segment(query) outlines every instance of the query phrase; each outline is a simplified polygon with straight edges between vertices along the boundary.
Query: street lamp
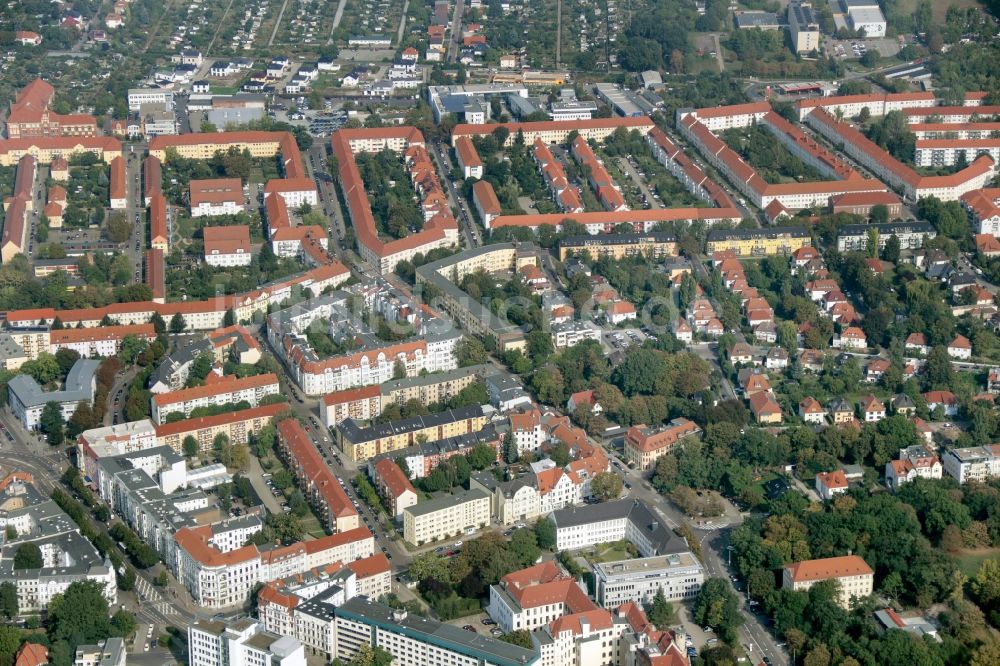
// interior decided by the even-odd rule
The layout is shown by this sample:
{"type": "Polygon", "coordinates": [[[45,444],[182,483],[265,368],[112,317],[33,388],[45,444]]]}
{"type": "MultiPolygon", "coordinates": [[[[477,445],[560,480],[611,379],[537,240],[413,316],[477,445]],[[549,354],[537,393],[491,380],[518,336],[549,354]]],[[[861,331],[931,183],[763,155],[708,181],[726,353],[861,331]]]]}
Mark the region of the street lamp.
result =
{"type": "Polygon", "coordinates": [[[726,546],[727,550],[727,565],[731,567],[731,555],[733,548],[733,546],[729,545],[726,546]]]}

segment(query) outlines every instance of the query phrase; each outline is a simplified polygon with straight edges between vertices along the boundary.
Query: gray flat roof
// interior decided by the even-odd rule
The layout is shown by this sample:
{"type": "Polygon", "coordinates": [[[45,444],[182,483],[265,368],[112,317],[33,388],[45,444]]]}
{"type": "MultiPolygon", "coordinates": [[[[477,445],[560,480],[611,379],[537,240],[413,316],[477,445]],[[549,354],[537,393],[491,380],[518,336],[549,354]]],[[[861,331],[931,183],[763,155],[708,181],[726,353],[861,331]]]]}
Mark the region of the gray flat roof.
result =
{"type": "Polygon", "coordinates": [[[403,510],[414,516],[420,516],[442,510],[442,509],[471,501],[490,498],[488,494],[478,489],[466,490],[459,493],[445,495],[423,502],[421,502],[403,510]]]}
{"type": "Polygon", "coordinates": [[[87,400],[93,399],[92,386],[93,380],[100,361],[95,359],[78,359],[68,373],[62,390],[48,392],[44,391],[32,377],[22,374],[13,377],[8,383],[8,388],[26,408],[42,406],[51,401],[60,403],[87,400]]]}
{"type": "Polygon", "coordinates": [[[409,638],[477,659],[481,662],[502,666],[529,666],[538,662],[540,658],[536,650],[528,650],[518,646],[461,629],[461,628],[396,610],[390,607],[370,601],[361,597],[355,597],[336,609],[335,615],[409,637],[409,638]]]}

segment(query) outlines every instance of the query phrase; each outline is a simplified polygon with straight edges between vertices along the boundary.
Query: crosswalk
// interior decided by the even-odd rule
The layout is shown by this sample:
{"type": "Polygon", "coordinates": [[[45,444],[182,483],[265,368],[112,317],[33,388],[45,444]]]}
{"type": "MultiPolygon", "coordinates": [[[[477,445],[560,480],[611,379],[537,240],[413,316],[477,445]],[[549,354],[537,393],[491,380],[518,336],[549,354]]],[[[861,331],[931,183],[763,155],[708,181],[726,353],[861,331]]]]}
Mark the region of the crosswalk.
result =
{"type": "Polygon", "coordinates": [[[151,584],[142,577],[137,577],[136,584],[136,591],[144,606],[149,606],[157,612],[164,616],[173,615],[177,614],[172,605],[163,600],[158,590],[151,584]]]}

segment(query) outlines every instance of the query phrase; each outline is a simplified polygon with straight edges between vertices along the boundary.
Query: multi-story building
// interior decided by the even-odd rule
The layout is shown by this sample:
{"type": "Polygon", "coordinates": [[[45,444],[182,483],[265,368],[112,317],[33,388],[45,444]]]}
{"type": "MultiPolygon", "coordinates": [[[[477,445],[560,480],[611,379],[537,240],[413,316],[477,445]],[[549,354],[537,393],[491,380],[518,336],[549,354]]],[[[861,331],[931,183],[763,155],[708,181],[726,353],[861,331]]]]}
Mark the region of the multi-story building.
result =
{"type": "Polygon", "coordinates": [[[385,383],[336,392],[324,396],[322,414],[324,423],[331,428],[349,418],[359,421],[370,421],[380,415],[386,407],[392,404],[401,406],[411,400],[416,400],[426,406],[436,403],[445,403],[463,390],[497,371],[492,366],[477,365],[393,380],[385,383]]]}
{"type": "Polygon", "coordinates": [[[925,241],[936,237],[936,230],[929,222],[913,220],[870,225],[844,225],[838,230],[837,239],[837,247],[839,252],[862,251],[866,250],[871,230],[876,230],[879,250],[884,249],[886,243],[893,235],[899,240],[901,249],[918,249],[924,246],[925,241]]]}
{"type": "Polygon", "coordinates": [[[120,638],[107,638],[92,645],[78,645],[76,649],[76,655],[73,661],[73,666],[125,666],[125,642],[120,638]]]}
{"type": "Polygon", "coordinates": [[[768,227],[761,229],[733,229],[729,230],[715,229],[709,231],[707,238],[707,252],[711,254],[718,252],[732,251],[739,256],[769,256],[779,254],[790,254],[799,248],[811,245],[811,238],[808,231],[801,227],[768,227]]]}
{"type": "Polygon", "coordinates": [[[917,478],[923,478],[938,479],[942,478],[943,467],[939,457],[924,445],[914,445],[900,450],[898,460],[891,460],[886,463],[885,472],[886,484],[893,490],[898,490],[901,485],[912,481],[917,478]]]}
{"type": "Polygon", "coordinates": [[[600,563],[594,566],[596,589],[595,599],[602,608],[616,608],[627,602],[639,602],[646,606],[651,605],[657,592],[661,590],[668,601],[684,601],[696,596],[704,581],[705,575],[703,567],[691,552],[681,552],[661,556],[600,563]]]}
{"type": "Polygon", "coordinates": [[[564,262],[570,257],[587,253],[594,259],[608,257],[617,260],[632,256],[638,256],[654,259],[678,256],[679,248],[676,237],[672,233],[660,232],[652,232],[640,234],[604,234],[567,237],[559,242],[559,260],[564,262]]]}
{"type": "Polygon", "coordinates": [[[564,349],[589,340],[600,342],[603,331],[593,322],[572,320],[551,324],[550,333],[553,346],[557,349],[564,349]]]}
{"type": "Polygon", "coordinates": [[[216,620],[199,620],[188,627],[188,642],[189,666],[307,666],[303,645],[297,640],[288,636],[282,636],[266,631],[255,619],[244,618],[228,622],[216,620]]]}
{"type": "Polygon", "coordinates": [[[504,633],[522,630],[530,631],[546,625],[565,615],[591,611],[597,608],[580,583],[573,577],[564,572],[553,560],[505,575],[498,584],[490,586],[490,598],[486,611],[504,633]]]}
{"type": "Polygon", "coordinates": [[[77,646],[73,666],[126,666],[126,649],[123,639],[118,637],[112,637],[100,641],[96,644],[77,646]]]}
{"type": "Polygon", "coordinates": [[[111,605],[115,602],[117,593],[116,574],[110,561],[103,558],[90,541],[81,535],[75,522],[53,501],[35,490],[32,475],[22,472],[11,472],[0,481],[0,529],[11,532],[0,547],[0,584],[9,583],[14,585],[17,597],[19,615],[29,615],[44,612],[54,597],[65,592],[75,582],[92,581],[99,586],[103,595],[111,605]],[[42,555],[42,564],[39,568],[14,569],[15,557],[21,546],[30,542],[39,549],[42,555]]]}
{"type": "Polygon", "coordinates": [[[174,91],[169,89],[161,88],[134,88],[127,91],[127,101],[129,109],[133,111],[138,111],[142,105],[159,103],[160,104],[172,105],[174,98],[174,91]]]}
{"type": "Polygon", "coordinates": [[[497,243],[467,250],[418,268],[416,274],[417,285],[433,285],[438,290],[440,307],[454,317],[463,329],[475,335],[492,340],[501,351],[520,349],[525,350],[526,341],[523,329],[496,315],[488,307],[470,297],[455,284],[466,276],[480,270],[490,273],[507,271],[513,273],[525,265],[538,265],[538,260],[533,244],[497,243]]]}
{"type": "Polygon", "coordinates": [[[371,467],[376,487],[380,495],[387,504],[390,515],[396,518],[400,518],[404,510],[417,504],[418,498],[416,490],[399,465],[387,458],[383,458],[371,467]]]}
{"type": "Polygon", "coordinates": [[[242,181],[238,178],[220,178],[218,179],[192,179],[189,184],[189,204],[192,217],[223,215],[233,215],[244,210],[245,196],[242,181]]]}
{"type": "Polygon", "coordinates": [[[214,267],[248,266],[252,260],[249,226],[245,225],[230,225],[228,226],[212,226],[203,228],[204,252],[204,259],[207,264],[214,267]]]}
{"type": "Polygon", "coordinates": [[[561,550],[576,550],[600,543],[608,543],[624,539],[633,543],[643,557],[649,557],[687,551],[688,547],[684,539],[679,537],[643,502],[630,498],[582,507],[572,506],[553,512],[548,518],[556,524],[556,549],[561,550]]]}
{"type": "Polygon", "coordinates": [[[1000,445],[987,445],[962,448],[950,448],[945,450],[943,457],[943,471],[961,484],[971,481],[984,482],[994,478],[1000,477],[1000,445]]]}
{"type": "Polygon", "coordinates": [[[810,3],[797,0],[788,4],[788,22],[793,50],[797,53],[807,53],[819,50],[820,32],[820,26],[810,3]]]}
{"type": "Polygon", "coordinates": [[[336,658],[349,662],[365,646],[379,647],[392,654],[394,666],[426,666],[430,664],[446,664],[453,666],[539,666],[539,657],[536,651],[466,631],[461,628],[418,616],[358,597],[335,608],[336,658]]]}
{"type": "Polygon", "coordinates": [[[441,462],[457,455],[465,455],[478,446],[487,446],[495,451],[499,460],[501,437],[497,427],[492,424],[477,432],[448,438],[435,442],[429,442],[378,455],[368,461],[369,467],[385,457],[394,460],[401,458],[406,461],[412,479],[427,477],[441,462]]]}
{"type": "Polygon", "coordinates": [[[10,139],[18,139],[24,137],[69,137],[73,136],[92,137],[99,135],[96,119],[90,115],[60,115],[51,110],[50,106],[54,93],[54,87],[41,79],[35,79],[19,91],[11,105],[6,121],[6,136],[10,139]]]}
{"type": "Polygon", "coordinates": [[[681,418],[673,419],[667,426],[653,428],[643,425],[632,426],[627,433],[624,440],[624,450],[626,458],[629,462],[633,463],[641,470],[648,470],[655,466],[657,459],[668,453],[684,438],[697,435],[702,431],[694,422],[681,418]]]}
{"type": "Polygon", "coordinates": [[[322,458],[315,445],[297,419],[289,418],[278,423],[278,445],[291,471],[298,480],[300,488],[325,523],[327,528],[337,532],[343,532],[357,528],[360,523],[358,513],[339,481],[322,458]]]}
{"type": "Polygon", "coordinates": [[[120,351],[123,341],[129,336],[148,342],[156,340],[156,333],[153,324],[137,324],[122,326],[108,326],[95,329],[76,329],[66,328],[49,331],[49,352],[54,354],[60,349],[70,349],[78,353],[85,358],[107,357],[115,355],[120,351]]]}
{"type": "Polygon", "coordinates": [[[34,430],[39,428],[41,415],[46,405],[51,402],[58,404],[64,421],[68,421],[80,403],[93,401],[96,385],[95,375],[100,364],[97,360],[80,358],[75,363],[67,374],[63,389],[55,391],[44,391],[32,377],[22,374],[14,376],[8,383],[8,403],[14,415],[26,429],[34,430]]]}
{"type": "Polygon", "coordinates": [[[158,445],[168,446],[178,453],[183,453],[183,442],[186,437],[193,436],[198,443],[199,451],[211,451],[216,437],[221,434],[225,435],[231,444],[246,444],[250,434],[256,434],[265,426],[271,423],[274,418],[289,411],[287,403],[275,403],[211,416],[180,420],[155,426],[155,436],[158,445]]]}
{"type": "Polygon", "coordinates": [[[783,570],[782,587],[794,591],[804,591],[821,581],[834,580],[839,583],[839,602],[842,607],[849,608],[854,598],[864,598],[873,592],[873,579],[874,573],[870,566],[859,556],[850,555],[803,561],[786,566],[783,570]]]}
{"type": "Polygon", "coordinates": [[[482,178],[483,170],[483,164],[469,137],[464,136],[458,138],[454,144],[456,155],[458,159],[459,166],[463,171],[463,178],[482,178]]]}
{"type": "Polygon", "coordinates": [[[151,399],[152,407],[152,421],[159,426],[164,422],[167,415],[175,412],[182,413],[186,418],[195,408],[246,402],[252,407],[256,407],[265,396],[279,394],[279,384],[277,376],[272,373],[238,378],[234,376],[217,377],[202,386],[152,395],[151,399]]]}
{"type": "Polygon", "coordinates": [[[347,419],[337,427],[336,438],[337,444],[349,459],[358,462],[382,453],[403,449],[419,442],[433,442],[452,437],[477,432],[485,428],[489,420],[482,407],[477,405],[471,405],[453,410],[381,424],[363,427],[353,419],[347,419]]]}
{"type": "Polygon", "coordinates": [[[343,566],[338,563],[266,584],[257,595],[258,616],[266,629],[276,634],[295,638],[304,645],[308,654],[332,660],[335,650],[336,629],[334,619],[334,609],[359,595],[377,600],[391,591],[391,568],[386,555],[379,553],[371,557],[360,559],[343,566]]]}
{"type": "Polygon", "coordinates": [[[403,536],[407,542],[418,546],[445,538],[460,535],[464,532],[479,529],[489,524],[491,506],[490,495],[481,490],[474,489],[451,495],[444,495],[403,509],[403,536]]]}

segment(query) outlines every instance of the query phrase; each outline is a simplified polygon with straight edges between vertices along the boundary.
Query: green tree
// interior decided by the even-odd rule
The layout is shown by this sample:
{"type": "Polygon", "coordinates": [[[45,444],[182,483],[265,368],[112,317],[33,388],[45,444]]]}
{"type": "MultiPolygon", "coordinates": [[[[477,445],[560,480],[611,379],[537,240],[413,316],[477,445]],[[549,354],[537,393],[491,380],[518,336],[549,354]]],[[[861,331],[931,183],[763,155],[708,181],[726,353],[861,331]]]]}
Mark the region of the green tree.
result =
{"type": "Polygon", "coordinates": [[[126,335],[122,341],[122,345],[119,356],[123,364],[128,365],[134,364],[141,353],[145,351],[149,344],[135,335],[126,335]]]}
{"type": "Polygon", "coordinates": [[[169,323],[169,331],[173,334],[178,334],[183,332],[187,326],[186,322],[182,314],[178,312],[174,314],[169,323]]]}
{"type": "Polygon", "coordinates": [[[154,580],[154,584],[159,587],[166,587],[169,583],[169,577],[166,570],[161,570],[155,578],[154,580]]]}
{"type": "Polygon", "coordinates": [[[500,640],[527,649],[533,649],[533,642],[530,633],[526,630],[517,630],[510,633],[500,636],[500,640]]]}
{"type": "Polygon", "coordinates": [[[17,627],[11,626],[0,626],[0,665],[5,666],[12,666],[15,662],[15,655],[22,641],[21,632],[17,627]]]}
{"type": "Polygon", "coordinates": [[[460,367],[465,367],[482,364],[488,362],[488,354],[482,343],[477,338],[465,337],[456,346],[456,358],[460,367]]]}
{"type": "Polygon", "coordinates": [[[714,628],[721,639],[728,643],[733,643],[737,637],[736,631],[743,621],[738,601],[727,579],[713,577],[705,581],[695,602],[693,617],[698,624],[708,625],[714,628]]]}
{"type": "Polygon", "coordinates": [[[657,591],[652,603],[647,610],[647,618],[659,629],[664,630],[675,622],[676,616],[676,612],[674,608],[666,599],[662,587],[657,589],[657,591]]]}
{"type": "Polygon", "coordinates": [[[50,603],[48,611],[49,628],[48,635],[54,641],[67,641],[74,645],[82,643],[92,643],[110,636],[110,625],[108,604],[103,594],[103,587],[95,581],[73,582],[63,594],[55,596],[50,603]]]}
{"type": "Polygon", "coordinates": [[[604,472],[596,475],[591,482],[591,489],[594,496],[598,501],[603,502],[616,499],[620,496],[623,489],[623,478],[614,472],[604,472]]]}
{"type": "Polygon", "coordinates": [[[67,348],[60,348],[55,355],[55,359],[61,375],[66,375],[80,357],[80,353],[75,350],[67,348]]]}
{"type": "Polygon", "coordinates": [[[412,580],[421,580],[432,579],[446,584],[450,582],[448,566],[448,561],[440,555],[432,551],[417,555],[412,561],[409,568],[409,575],[412,580]]]}
{"type": "Polygon", "coordinates": [[[493,447],[481,444],[474,447],[467,455],[468,460],[473,469],[480,470],[486,469],[496,461],[496,452],[493,447]]]}
{"type": "Polygon", "coordinates": [[[541,549],[552,550],[556,545],[556,532],[555,523],[547,518],[541,517],[535,524],[533,528],[536,536],[537,544],[541,549]]]}
{"type": "Polygon", "coordinates": [[[5,619],[10,620],[16,618],[19,613],[19,602],[16,588],[12,582],[4,582],[0,584],[0,613],[5,619]]]}
{"type": "Polygon", "coordinates": [[[510,551],[517,559],[524,568],[535,563],[541,553],[537,541],[537,536],[534,531],[526,528],[517,529],[513,534],[509,546],[510,551]]]}
{"type": "Polygon", "coordinates": [[[365,643],[349,663],[349,666],[391,666],[394,660],[392,654],[380,647],[374,647],[365,643]]]}
{"type": "Polygon", "coordinates": [[[18,547],[14,557],[13,566],[15,570],[28,569],[37,569],[43,567],[43,557],[40,549],[34,542],[25,542],[18,547]]]}
{"type": "Polygon", "coordinates": [[[47,442],[51,445],[55,446],[63,444],[64,438],[64,421],[60,404],[54,401],[50,401],[45,404],[41,413],[39,423],[41,431],[46,435],[47,442]]]}
{"type": "Polygon", "coordinates": [[[182,443],[184,455],[190,458],[196,456],[199,451],[199,445],[197,439],[191,435],[186,435],[182,443]]]}
{"type": "Polygon", "coordinates": [[[69,438],[75,439],[77,435],[98,425],[98,418],[91,405],[90,401],[83,401],[78,404],[67,425],[66,432],[69,438]]]}
{"type": "Polygon", "coordinates": [[[234,310],[230,308],[226,310],[223,321],[223,327],[227,327],[232,326],[236,324],[236,316],[234,310]]]}
{"type": "Polygon", "coordinates": [[[112,632],[114,636],[125,638],[133,634],[136,627],[136,618],[132,613],[124,609],[119,609],[111,618],[111,622],[112,632]]]}

